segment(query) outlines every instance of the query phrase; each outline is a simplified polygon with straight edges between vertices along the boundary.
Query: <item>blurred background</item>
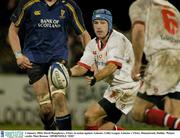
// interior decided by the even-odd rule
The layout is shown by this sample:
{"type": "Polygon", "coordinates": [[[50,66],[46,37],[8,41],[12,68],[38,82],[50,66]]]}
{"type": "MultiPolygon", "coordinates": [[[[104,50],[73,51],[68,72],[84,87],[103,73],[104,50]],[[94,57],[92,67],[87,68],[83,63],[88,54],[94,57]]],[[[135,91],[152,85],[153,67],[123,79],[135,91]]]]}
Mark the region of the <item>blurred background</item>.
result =
{"type": "MultiPolygon", "coordinates": [[[[12,13],[16,7],[19,0],[0,0],[0,64],[0,129],[41,129],[41,124],[39,120],[38,113],[38,109],[34,95],[31,87],[28,83],[28,80],[24,72],[17,67],[15,58],[12,52],[8,43],[7,32],[8,34],[8,28],[10,24],[10,17],[12,13]]],[[[91,21],[91,17],[94,10],[100,8],[104,8],[108,9],[112,12],[114,28],[115,28],[125,35],[131,40],[130,36],[131,26],[128,11],[130,4],[135,0],[78,0],[74,0],[80,7],[83,13],[84,18],[86,27],[92,37],[94,37],[91,21]]],[[[73,124],[76,126],[75,129],[82,128],[83,124],[83,113],[90,103],[102,97],[103,91],[106,87],[104,83],[99,83],[95,86],[91,88],[87,88],[83,83],[83,78],[73,78],[71,81],[71,87],[67,90],[69,101],[69,105],[73,113],[73,124]]],[[[74,37],[75,36],[74,32],[70,31],[68,44],[69,48],[69,65],[70,67],[76,64],[76,63],[80,58],[83,52],[82,46],[79,40],[74,37]]],[[[133,122],[131,118],[124,117],[124,122],[131,124],[132,128],[130,129],[137,129],[133,122]]],[[[180,10],[180,0],[168,0],[173,4],[180,10]]],[[[146,128],[143,125],[141,129],[146,128]]],[[[147,127],[148,130],[152,128],[147,127]]]]}

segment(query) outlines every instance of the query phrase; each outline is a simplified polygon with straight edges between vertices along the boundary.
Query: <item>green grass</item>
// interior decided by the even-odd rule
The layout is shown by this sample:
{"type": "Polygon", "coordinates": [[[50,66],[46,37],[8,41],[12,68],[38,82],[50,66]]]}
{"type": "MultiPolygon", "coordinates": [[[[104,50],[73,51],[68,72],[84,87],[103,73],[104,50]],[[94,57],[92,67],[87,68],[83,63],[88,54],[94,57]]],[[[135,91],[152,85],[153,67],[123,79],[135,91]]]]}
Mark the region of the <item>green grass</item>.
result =
{"type": "Polygon", "coordinates": [[[121,126],[127,129],[128,130],[167,130],[167,128],[163,127],[148,125],[143,123],[141,124],[137,123],[139,124],[134,125],[136,124],[133,125],[127,124],[126,125],[124,124],[121,126]]]}
{"type": "MultiPolygon", "coordinates": [[[[33,126],[23,125],[7,124],[0,124],[0,130],[42,130],[42,126],[40,125],[33,126]]],[[[128,124],[124,124],[121,126],[127,129],[125,130],[167,130],[167,128],[162,127],[152,126],[144,124],[134,124],[132,125],[128,124]]],[[[73,127],[73,130],[83,130],[83,128],[81,127],[73,127]]]]}
{"type": "Polygon", "coordinates": [[[34,126],[25,125],[21,125],[9,124],[0,124],[0,130],[42,130],[42,126],[38,125],[34,126]]]}

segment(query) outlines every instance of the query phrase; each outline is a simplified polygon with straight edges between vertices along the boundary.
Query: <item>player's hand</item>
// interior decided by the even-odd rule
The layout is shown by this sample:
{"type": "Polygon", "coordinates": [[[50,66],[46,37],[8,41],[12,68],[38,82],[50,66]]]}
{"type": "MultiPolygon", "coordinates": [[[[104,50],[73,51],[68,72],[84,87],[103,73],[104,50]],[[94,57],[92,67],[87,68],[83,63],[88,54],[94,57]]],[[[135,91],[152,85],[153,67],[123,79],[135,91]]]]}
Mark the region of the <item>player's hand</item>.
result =
{"type": "Polygon", "coordinates": [[[141,64],[134,64],[134,65],[131,72],[131,76],[134,81],[139,81],[141,78],[140,70],[141,64]]]}
{"type": "Polygon", "coordinates": [[[94,76],[92,77],[87,76],[85,77],[88,83],[88,85],[93,86],[96,82],[96,78],[94,76]]]}
{"type": "Polygon", "coordinates": [[[32,68],[32,64],[26,56],[23,55],[21,56],[16,59],[18,67],[22,69],[28,69],[32,68]]]}

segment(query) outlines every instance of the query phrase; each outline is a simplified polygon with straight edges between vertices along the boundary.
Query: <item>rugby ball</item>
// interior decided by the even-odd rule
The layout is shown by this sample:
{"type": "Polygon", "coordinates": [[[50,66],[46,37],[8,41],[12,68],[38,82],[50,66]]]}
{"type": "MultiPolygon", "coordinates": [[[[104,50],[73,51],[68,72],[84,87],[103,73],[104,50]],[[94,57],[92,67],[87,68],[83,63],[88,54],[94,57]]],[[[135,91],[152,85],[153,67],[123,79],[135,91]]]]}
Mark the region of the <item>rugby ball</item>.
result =
{"type": "Polygon", "coordinates": [[[69,74],[65,66],[62,64],[58,62],[56,62],[52,64],[49,69],[48,76],[48,77],[51,81],[55,88],[60,89],[65,89],[69,84],[69,78],[70,80],[69,74]]]}

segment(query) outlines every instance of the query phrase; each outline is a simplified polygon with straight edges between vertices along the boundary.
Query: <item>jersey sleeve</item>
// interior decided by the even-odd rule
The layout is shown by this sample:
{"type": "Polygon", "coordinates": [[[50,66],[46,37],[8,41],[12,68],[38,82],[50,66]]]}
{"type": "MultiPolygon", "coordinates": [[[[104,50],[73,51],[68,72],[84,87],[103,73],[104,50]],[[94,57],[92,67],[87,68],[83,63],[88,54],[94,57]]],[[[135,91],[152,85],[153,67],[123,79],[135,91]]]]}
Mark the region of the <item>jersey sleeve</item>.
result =
{"type": "Polygon", "coordinates": [[[148,1],[144,0],[137,0],[133,3],[132,4],[129,9],[129,16],[132,24],[136,24],[134,23],[139,22],[145,24],[147,9],[147,7],[149,0],[148,1]]]}
{"type": "Polygon", "coordinates": [[[90,70],[92,65],[95,63],[95,59],[93,54],[93,50],[90,48],[90,44],[89,43],[86,47],[84,52],[83,55],[78,63],[78,65],[82,66],[87,69],[90,70]]]}
{"type": "Polygon", "coordinates": [[[21,25],[23,22],[26,16],[26,13],[28,12],[26,12],[29,7],[30,6],[36,1],[34,0],[35,1],[29,0],[20,0],[17,7],[16,8],[12,15],[10,19],[15,25],[16,26],[18,27],[21,26],[21,25]]]}
{"type": "Polygon", "coordinates": [[[69,21],[72,26],[74,29],[76,33],[77,35],[78,33],[78,35],[82,33],[86,30],[83,18],[81,9],[80,8],[76,3],[71,0],[68,0],[66,4],[66,6],[68,9],[70,15],[68,16],[70,16],[69,21]]]}

